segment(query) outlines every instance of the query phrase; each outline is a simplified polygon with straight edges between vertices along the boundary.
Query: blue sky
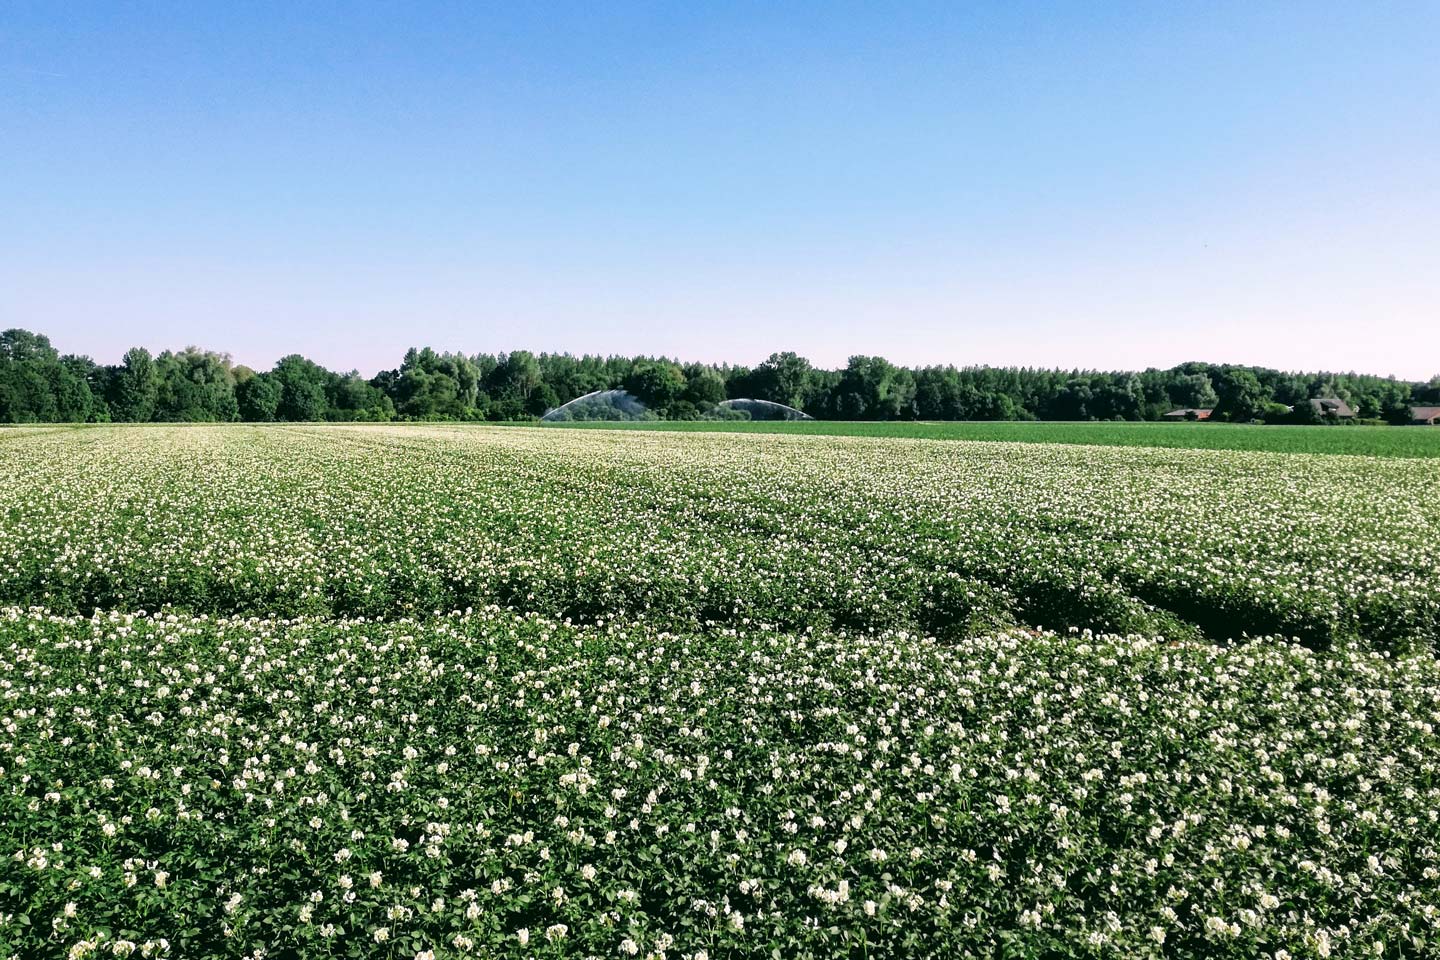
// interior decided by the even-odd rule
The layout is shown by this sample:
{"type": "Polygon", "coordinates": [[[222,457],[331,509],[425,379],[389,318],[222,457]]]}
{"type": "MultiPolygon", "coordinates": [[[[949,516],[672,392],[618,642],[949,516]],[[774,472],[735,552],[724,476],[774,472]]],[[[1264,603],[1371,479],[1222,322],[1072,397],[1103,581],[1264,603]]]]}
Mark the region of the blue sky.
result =
{"type": "Polygon", "coordinates": [[[80,3],[0,4],[0,324],[46,331],[60,348],[114,362],[129,345],[214,347],[258,367],[296,350],[337,369],[393,367],[410,344],[473,352],[525,348],[752,362],[787,348],[830,366],[864,352],[901,362],[1131,368],[1202,359],[1429,377],[1440,368],[1440,4],[1018,4],[80,3]]]}

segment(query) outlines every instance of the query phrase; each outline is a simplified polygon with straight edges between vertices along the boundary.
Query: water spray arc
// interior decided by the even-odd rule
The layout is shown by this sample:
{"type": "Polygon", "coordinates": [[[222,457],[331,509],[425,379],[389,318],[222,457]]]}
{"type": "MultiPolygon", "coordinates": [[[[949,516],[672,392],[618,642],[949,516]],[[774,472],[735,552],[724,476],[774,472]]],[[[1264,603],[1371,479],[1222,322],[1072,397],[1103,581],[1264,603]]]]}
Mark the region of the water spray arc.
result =
{"type": "Polygon", "coordinates": [[[622,389],[607,389],[593,391],[576,398],[549,411],[540,418],[542,422],[559,422],[604,420],[609,421],[653,420],[658,418],[639,399],[622,389]]]}
{"type": "Polygon", "coordinates": [[[811,416],[793,407],[768,400],[745,398],[723,400],[718,406],[724,408],[749,414],[751,420],[813,420],[811,416]]]}

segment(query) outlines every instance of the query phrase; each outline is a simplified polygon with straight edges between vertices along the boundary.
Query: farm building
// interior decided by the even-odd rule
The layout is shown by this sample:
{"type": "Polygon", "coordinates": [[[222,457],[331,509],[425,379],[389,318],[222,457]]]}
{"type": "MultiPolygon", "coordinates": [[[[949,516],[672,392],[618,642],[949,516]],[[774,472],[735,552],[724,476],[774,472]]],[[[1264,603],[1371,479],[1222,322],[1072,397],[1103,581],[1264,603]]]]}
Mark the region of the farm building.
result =
{"type": "Polygon", "coordinates": [[[1440,425],[1440,406],[1413,406],[1411,423],[1415,425],[1440,425]]]}
{"type": "Polygon", "coordinates": [[[1339,419],[1353,419],[1356,415],[1355,411],[1344,401],[1337,398],[1315,398],[1308,401],[1320,417],[1333,417],[1339,419]]]}
{"type": "Polygon", "coordinates": [[[1207,408],[1185,408],[1171,411],[1162,415],[1162,420],[1169,421],[1209,420],[1214,410],[1207,408]]]}

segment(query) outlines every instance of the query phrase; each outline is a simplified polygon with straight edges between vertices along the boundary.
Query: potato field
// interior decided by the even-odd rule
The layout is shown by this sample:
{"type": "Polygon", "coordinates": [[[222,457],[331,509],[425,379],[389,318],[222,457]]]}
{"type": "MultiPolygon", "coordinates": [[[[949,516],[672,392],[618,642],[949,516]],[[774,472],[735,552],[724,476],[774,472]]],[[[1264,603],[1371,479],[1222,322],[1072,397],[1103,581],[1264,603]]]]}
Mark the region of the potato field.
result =
{"type": "Polygon", "coordinates": [[[871,437],[456,426],[145,426],[0,430],[0,957],[489,958],[1424,957],[1440,950],[1440,459],[871,437]]]}

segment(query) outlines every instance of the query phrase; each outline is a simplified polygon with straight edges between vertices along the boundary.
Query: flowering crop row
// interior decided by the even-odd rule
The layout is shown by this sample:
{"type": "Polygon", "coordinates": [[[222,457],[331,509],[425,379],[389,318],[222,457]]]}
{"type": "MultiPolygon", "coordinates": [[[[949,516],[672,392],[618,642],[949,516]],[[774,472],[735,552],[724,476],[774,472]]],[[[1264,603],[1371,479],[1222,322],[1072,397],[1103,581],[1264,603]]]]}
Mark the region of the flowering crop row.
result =
{"type": "Polygon", "coordinates": [[[1228,639],[1279,633],[1321,648],[1345,639],[1398,650],[1433,643],[1440,630],[1440,469],[1432,461],[1220,452],[807,437],[649,434],[534,429],[135,427],[11,434],[0,449],[0,601],[81,613],[97,609],[177,609],[215,614],[395,616],[494,604],[580,622],[625,615],[676,627],[745,619],[793,629],[899,627],[945,636],[1019,624],[1228,639]]]}
{"type": "Polygon", "coordinates": [[[1399,658],[1349,649],[1324,653],[1272,640],[1236,645],[1018,631],[944,644],[899,632],[846,634],[720,629],[678,635],[632,624],[577,628],[493,608],[414,621],[272,620],[106,614],[74,619],[12,608],[0,612],[0,837],[7,860],[0,882],[0,940],[14,956],[171,956],[576,957],[1340,956],[1426,955],[1440,940],[1440,667],[1428,653],[1399,658]]]}
{"type": "Polygon", "coordinates": [[[1440,507],[1432,461],[893,440],[429,427],[152,427],[0,431],[0,957],[454,958],[1235,957],[1425,956],[1440,953],[1440,507]]]}

